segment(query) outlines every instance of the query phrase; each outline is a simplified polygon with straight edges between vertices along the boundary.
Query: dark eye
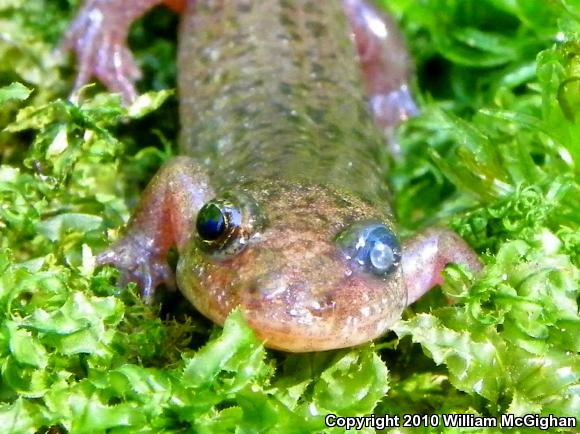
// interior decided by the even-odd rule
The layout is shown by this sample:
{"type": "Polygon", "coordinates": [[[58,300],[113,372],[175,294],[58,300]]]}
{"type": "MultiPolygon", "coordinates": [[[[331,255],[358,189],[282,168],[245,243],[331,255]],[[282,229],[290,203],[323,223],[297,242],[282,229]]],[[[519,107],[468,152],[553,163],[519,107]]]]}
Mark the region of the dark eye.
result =
{"type": "Polygon", "coordinates": [[[222,235],[223,235],[226,229],[226,220],[220,208],[217,204],[211,202],[204,205],[200,210],[197,217],[196,226],[197,231],[202,240],[213,241],[217,239],[222,235]]]}
{"type": "Polygon", "coordinates": [[[379,223],[369,222],[371,223],[361,223],[354,225],[339,235],[338,242],[341,246],[348,260],[360,267],[375,274],[383,276],[390,274],[396,270],[400,263],[401,257],[401,249],[397,239],[388,227],[379,223]]]}
{"type": "Polygon", "coordinates": [[[246,193],[226,192],[203,205],[197,215],[196,226],[198,245],[206,254],[218,259],[226,259],[242,251],[261,226],[262,222],[256,204],[246,193]]]}

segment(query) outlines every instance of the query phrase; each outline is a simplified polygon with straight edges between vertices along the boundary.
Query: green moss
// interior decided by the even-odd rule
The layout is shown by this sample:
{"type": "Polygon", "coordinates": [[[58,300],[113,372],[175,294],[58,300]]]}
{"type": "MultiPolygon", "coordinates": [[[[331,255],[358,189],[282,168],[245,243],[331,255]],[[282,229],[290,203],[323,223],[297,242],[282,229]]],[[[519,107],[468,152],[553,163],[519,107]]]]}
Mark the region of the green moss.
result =
{"type": "MultiPolygon", "coordinates": [[[[85,89],[86,96],[78,107],[61,99],[70,89],[74,70],[52,51],[71,18],[78,1],[0,1],[0,367],[0,423],[6,433],[44,432],[53,425],[72,432],[235,432],[318,432],[324,429],[322,414],[337,414],[470,413],[491,416],[509,412],[566,415],[579,415],[580,323],[577,304],[580,278],[580,177],[580,7],[572,0],[388,1],[402,24],[417,66],[416,90],[423,114],[407,123],[398,134],[404,151],[390,178],[396,197],[395,208],[406,234],[431,223],[448,224],[481,253],[486,269],[477,277],[452,266],[446,270],[446,284],[408,311],[390,334],[375,346],[305,355],[287,355],[263,350],[236,312],[221,331],[186,307],[174,309],[171,317],[141,303],[133,286],[121,291],[113,285],[116,272],[109,268],[94,270],[94,256],[127,219],[145,182],[173,152],[176,139],[176,101],[169,91],[145,94],[129,111],[98,86],[85,89]],[[457,301],[449,306],[443,294],[457,301]]],[[[145,71],[142,91],[170,87],[174,84],[175,16],[158,9],[134,28],[130,40],[145,71]]],[[[457,432],[439,427],[432,431],[457,432]]]]}

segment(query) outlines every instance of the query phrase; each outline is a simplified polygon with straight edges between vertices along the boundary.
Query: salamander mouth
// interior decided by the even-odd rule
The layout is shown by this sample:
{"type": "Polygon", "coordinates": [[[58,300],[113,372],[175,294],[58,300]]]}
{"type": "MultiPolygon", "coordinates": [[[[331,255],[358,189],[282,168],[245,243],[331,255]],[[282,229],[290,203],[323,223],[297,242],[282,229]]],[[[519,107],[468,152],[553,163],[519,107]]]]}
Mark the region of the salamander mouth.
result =
{"type": "Polygon", "coordinates": [[[248,322],[265,345],[271,348],[292,352],[320,351],[355,346],[379,337],[384,334],[399,317],[404,307],[403,303],[390,296],[388,289],[383,285],[370,286],[362,282],[354,284],[345,277],[341,287],[334,287],[325,291],[314,291],[327,293],[305,303],[288,303],[288,298],[298,298],[293,294],[284,294],[270,299],[268,303],[255,303],[249,293],[241,298],[240,305],[248,322]]]}
{"type": "Polygon", "coordinates": [[[319,351],[354,346],[379,337],[399,318],[406,302],[401,283],[400,272],[383,279],[359,269],[352,270],[348,261],[337,247],[332,260],[328,260],[323,270],[307,268],[314,262],[300,262],[301,266],[285,263],[276,271],[270,270],[256,275],[256,270],[268,266],[273,267],[271,253],[260,248],[250,248],[234,262],[222,264],[211,272],[206,266],[203,274],[197,281],[187,280],[180,281],[180,287],[200,312],[220,325],[231,311],[239,306],[258,337],[269,347],[290,352],[319,351]]]}

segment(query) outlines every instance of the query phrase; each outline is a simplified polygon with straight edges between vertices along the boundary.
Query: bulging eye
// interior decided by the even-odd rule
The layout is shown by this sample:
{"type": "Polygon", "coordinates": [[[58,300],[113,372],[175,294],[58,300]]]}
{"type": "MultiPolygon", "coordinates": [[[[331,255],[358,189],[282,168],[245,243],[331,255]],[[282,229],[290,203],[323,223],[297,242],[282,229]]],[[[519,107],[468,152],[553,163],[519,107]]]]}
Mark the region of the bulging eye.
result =
{"type": "Polygon", "coordinates": [[[226,222],[226,218],[217,203],[208,202],[200,210],[197,217],[196,226],[197,231],[201,239],[207,241],[214,241],[224,234],[227,228],[226,222]]]}
{"type": "Polygon", "coordinates": [[[386,226],[380,223],[373,222],[357,223],[341,233],[337,240],[343,251],[347,259],[356,266],[380,276],[386,276],[394,272],[399,266],[401,259],[401,248],[398,241],[390,229],[386,226]]]}
{"type": "Polygon", "coordinates": [[[227,192],[204,204],[197,214],[196,225],[198,244],[201,249],[212,257],[219,259],[226,259],[242,251],[246,246],[251,238],[262,225],[262,221],[256,203],[245,193],[227,192]]]}

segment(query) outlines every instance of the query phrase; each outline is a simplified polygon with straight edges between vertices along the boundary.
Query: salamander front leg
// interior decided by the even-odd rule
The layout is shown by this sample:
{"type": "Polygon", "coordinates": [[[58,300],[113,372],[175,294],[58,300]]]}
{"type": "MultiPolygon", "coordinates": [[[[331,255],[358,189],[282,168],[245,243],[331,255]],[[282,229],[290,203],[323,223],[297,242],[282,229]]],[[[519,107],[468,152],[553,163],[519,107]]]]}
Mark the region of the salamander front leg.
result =
{"type": "Polygon", "coordinates": [[[408,294],[407,305],[412,304],[434,286],[443,283],[441,273],[445,266],[451,263],[462,265],[472,272],[480,271],[482,266],[475,252],[456,233],[444,228],[430,228],[403,243],[402,267],[404,280],[408,294]]]}
{"type": "Polygon", "coordinates": [[[186,245],[192,232],[197,212],[207,200],[214,196],[205,173],[195,160],[187,157],[177,157],[164,165],[151,181],[144,192],[139,205],[128,225],[124,236],[97,257],[98,265],[111,264],[121,271],[120,285],[135,281],[139,286],[145,300],[152,300],[154,289],[163,282],[169,286],[174,286],[173,274],[167,263],[167,254],[172,247],[176,247],[180,253],[186,245]]]}

